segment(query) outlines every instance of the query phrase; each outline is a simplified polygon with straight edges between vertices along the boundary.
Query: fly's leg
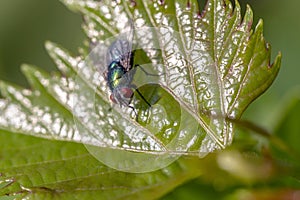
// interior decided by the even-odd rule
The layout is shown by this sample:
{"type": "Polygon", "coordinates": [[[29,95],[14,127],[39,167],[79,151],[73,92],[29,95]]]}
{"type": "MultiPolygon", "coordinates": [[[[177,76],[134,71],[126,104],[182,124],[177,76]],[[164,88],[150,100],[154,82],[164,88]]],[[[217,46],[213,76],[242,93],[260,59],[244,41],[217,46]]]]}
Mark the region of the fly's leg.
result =
{"type": "Polygon", "coordinates": [[[128,105],[129,108],[132,109],[135,114],[135,120],[138,121],[138,115],[135,108],[132,106],[128,105]]]}
{"type": "Polygon", "coordinates": [[[138,89],[136,89],[136,91],[140,96],[146,103],[150,108],[151,106],[151,105],[144,97],[138,89]]]}
{"type": "MultiPolygon", "coordinates": [[[[134,111],[136,121],[138,121],[138,115],[135,108],[134,107],[130,105],[132,99],[131,99],[126,106],[131,109],[132,109],[133,113],[134,111]]],[[[115,105],[113,105],[108,109],[108,110],[110,113],[115,105]]],[[[122,107],[121,103],[119,106],[122,108],[122,107]]]]}
{"type": "Polygon", "coordinates": [[[139,67],[146,75],[151,76],[159,76],[164,74],[153,74],[146,71],[141,65],[137,64],[136,63],[135,67],[139,67]]]}
{"type": "Polygon", "coordinates": [[[131,96],[129,101],[127,105],[127,107],[128,107],[133,110],[134,114],[135,112],[136,119],[137,121],[138,115],[135,108],[134,107],[130,105],[131,101],[132,101],[133,93],[132,96],[131,96]]]}
{"type": "Polygon", "coordinates": [[[135,90],[144,101],[150,108],[151,106],[151,105],[145,98],[142,94],[134,84],[130,85],[130,87],[135,89],[135,90]]]}

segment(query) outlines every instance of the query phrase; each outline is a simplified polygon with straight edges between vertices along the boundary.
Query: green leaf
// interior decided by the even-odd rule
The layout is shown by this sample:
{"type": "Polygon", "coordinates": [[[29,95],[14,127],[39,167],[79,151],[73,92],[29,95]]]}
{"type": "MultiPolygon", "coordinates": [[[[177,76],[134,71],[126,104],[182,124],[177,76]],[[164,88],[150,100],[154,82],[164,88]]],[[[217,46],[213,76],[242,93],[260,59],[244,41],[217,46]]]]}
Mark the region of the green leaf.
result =
{"type": "Polygon", "coordinates": [[[281,138],[287,145],[288,143],[290,147],[293,148],[300,154],[300,142],[298,139],[300,132],[300,125],[298,120],[300,117],[300,95],[298,87],[297,90],[296,95],[295,93],[291,99],[290,97],[290,102],[285,105],[288,105],[285,111],[285,115],[283,113],[281,121],[278,125],[276,132],[275,132],[277,136],[281,138]]]}
{"type": "Polygon", "coordinates": [[[201,172],[197,166],[197,160],[176,162],[167,168],[150,173],[140,174],[131,174],[117,171],[107,167],[94,158],[86,149],[84,145],[68,142],[53,141],[0,131],[0,141],[1,149],[0,153],[1,161],[0,169],[1,173],[0,180],[1,185],[0,192],[0,197],[4,195],[12,195],[19,199],[23,198],[30,199],[142,199],[151,199],[159,197],[178,185],[185,181],[198,176],[201,172]]]}
{"type": "MultiPolygon", "coordinates": [[[[238,1],[234,10],[229,1],[210,0],[200,16],[197,1],[190,1],[190,5],[183,1],[164,2],[156,1],[137,1],[133,4],[129,4],[124,1],[117,2],[105,1],[97,2],[72,0],[63,2],[69,7],[83,14],[85,18],[84,30],[92,42],[103,41],[109,36],[113,36],[122,31],[126,22],[131,18],[135,23],[135,30],[138,43],[142,44],[147,42],[146,49],[156,48],[160,51],[155,53],[160,54],[164,74],[159,83],[180,105],[181,115],[187,115],[195,121],[188,122],[194,125],[188,127],[200,126],[198,130],[187,129],[194,137],[187,136],[183,142],[177,141],[178,144],[184,146],[187,151],[191,153],[195,152],[204,153],[210,152],[216,149],[223,148],[231,143],[234,131],[234,124],[228,122],[227,118],[239,119],[248,105],[268,88],[276,76],[280,65],[280,54],[275,60],[274,64],[270,64],[270,45],[265,43],[262,32],[263,25],[261,19],[256,27],[254,33],[251,29],[252,21],[252,11],[248,6],[244,18],[241,19],[240,9],[238,1]],[[156,30],[150,29],[148,35],[141,27],[158,27],[156,30]],[[153,39],[145,42],[144,37],[153,39]],[[168,33],[172,37],[167,37],[168,33]]],[[[159,142],[155,142],[161,146],[158,151],[170,151],[175,153],[180,151],[173,147],[165,149],[159,142]]],[[[94,73],[92,69],[90,74],[84,78],[89,81],[94,73]]],[[[146,135],[144,128],[137,126],[135,130],[140,130],[146,135]]],[[[130,150],[136,150],[141,145],[133,145],[130,150]]],[[[148,56],[153,63],[157,57],[148,56]]],[[[172,141],[177,140],[176,135],[172,134],[172,141]]],[[[175,133],[179,134],[183,129],[177,129],[175,133]]],[[[159,67],[152,65],[153,69],[157,67],[156,71],[160,71],[159,67]]],[[[149,148],[141,148],[146,151],[153,151],[149,148]]],[[[100,95],[103,99],[104,91],[101,91],[100,95]]],[[[99,55],[101,50],[96,51],[99,55]]],[[[148,126],[147,129],[154,128],[148,126]]]]}
{"type": "Polygon", "coordinates": [[[185,1],[179,0],[171,1],[149,0],[123,1],[62,0],[69,8],[81,13],[86,21],[83,27],[89,41],[88,46],[80,56],[75,57],[57,44],[47,42],[46,47],[61,73],[49,74],[33,66],[24,65],[22,69],[31,86],[31,91],[0,81],[0,90],[4,99],[0,99],[0,130],[3,130],[9,147],[1,149],[2,156],[0,171],[3,175],[0,194],[22,194],[38,198],[64,197],[68,199],[88,197],[133,199],[141,195],[143,199],[159,197],[182,182],[199,175],[198,171],[182,167],[179,161],[172,163],[182,155],[204,155],[217,149],[222,149],[231,144],[235,129],[235,124],[227,118],[238,120],[248,105],[271,85],[279,70],[281,55],[277,56],[274,63],[270,64],[271,46],[264,41],[262,30],[263,24],[261,19],[253,32],[252,28],[252,11],[248,6],[242,21],[240,6],[236,0],[234,10],[229,0],[209,0],[204,10],[200,13],[197,0],[185,1]],[[129,36],[126,27],[131,21],[134,26],[134,43],[140,45],[136,52],[134,62],[142,67],[136,70],[130,70],[141,95],[136,90],[132,102],[133,108],[113,106],[109,97],[107,83],[103,73],[107,66],[105,57],[112,41],[129,36]],[[16,136],[16,141],[10,141],[11,132],[15,132],[49,139],[62,140],[54,142],[23,136],[16,136]],[[128,174],[114,169],[130,172],[149,172],[141,174],[128,174]],[[151,78],[142,69],[157,74],[151,78]],[[22,150],[21,140],[28,144],[22,150]],[[151,104],[150,109],[143,99],[151,104]],[[153,192],[158,196],[153,197],[149,194],[153,192]],[[39,152],[43,146],[48,148],[39,152]],[[61,150],[68,155],[62,154],[61,150]]]}
{"type": "Polygon", "coordinates": [[[285,101],[281,103],[282,105],[282,112],[278,114],[280,117],[277,123],[277,127],[275,128],[274,133],[275,142],[280,142],[277,146],[274,144],[272,145],[275,155],[286,162],[291,163],[292,161],[293,165],[290,167],[298,167],[298,172],[296,177],[299,179],[299,170],[300,146],[299,148],[300,143],[299,139],[300,129],[299,120],[300,114],[300,98],[299,87],[296,87],[296,89],[290,91],[285,101]],[[278,150],[278,146],[282,148],[278,150]],[[278,145],[282,144],[281,146],[278,145]]]}

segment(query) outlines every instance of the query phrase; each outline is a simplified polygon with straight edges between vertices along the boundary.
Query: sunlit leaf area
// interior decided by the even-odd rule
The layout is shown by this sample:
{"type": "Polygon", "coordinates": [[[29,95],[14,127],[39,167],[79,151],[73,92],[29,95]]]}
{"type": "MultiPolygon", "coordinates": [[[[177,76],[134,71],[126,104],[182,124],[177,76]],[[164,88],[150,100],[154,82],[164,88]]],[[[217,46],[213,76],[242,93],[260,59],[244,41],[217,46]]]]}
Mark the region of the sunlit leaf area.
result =
{"type": "Polygon", "coordinates": [[[283,199],[300,199],[300,89],[298,59],[300,24],[298,20],[300,2],[293,0],[284,1],[256,0],[145,0],[44,0],[12,0],[0,2],[0,199],[179,199],[222,199],[226,200],[283,199]]]}

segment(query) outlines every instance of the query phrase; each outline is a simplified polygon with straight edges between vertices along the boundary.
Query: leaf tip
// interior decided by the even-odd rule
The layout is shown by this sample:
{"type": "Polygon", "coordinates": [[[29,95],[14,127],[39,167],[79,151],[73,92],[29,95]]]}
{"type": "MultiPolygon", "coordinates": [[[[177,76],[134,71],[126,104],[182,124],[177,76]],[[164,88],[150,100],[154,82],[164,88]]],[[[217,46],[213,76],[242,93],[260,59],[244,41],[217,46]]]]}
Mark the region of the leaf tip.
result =
{"type": "Polygon", "coordinates": [[[263,28],[263,23],[264,25],[263,19],[259,19],[259,20],[255,28],[255,32],[261,32],[262,34],[263,28]]]}
{"type": "Polygon", "coordinates": [[[63,4],[69,9],[74,12],[78,11],[79,9],[77,8],[81,6],[80,5],[86,4],[82,1],[78,0],[77,1],[71,0],[61,0],[59,1],[63,4]]]}
{"type": "Polygon", "coordinates": [[[21,68],[21,71],[25,74],[30,71],[32,67],[30,66],[32,65],[28,64],[24,63],[25,64],[22,64],[20,68],[21,68]]]}
{"type": "Polygon", "coordinates": [[[73,0],[59,0],[60,2],[67,6],[69,6],[75,3],[74,2],[73,0]]]}
{"type": "Polygon", "coordinates": [[[237,9],[237,11],[240,10],[240,5],[238,0],[235,0],[235,9],[237,9]]]}
{"type": "Polygon", "coordinates": [[[21,65],[21,70],[22,72],[30,83],[32,75],[32,74],[38,71],[37,67],[36,66],[24,63],[24,64],[21,65]]]}
{"type": "Polygon", "coordinates": [[[250,30],[252,26],[253,22],[253,12],[250,6],[250,5],[247,4],[246,7],[246,11],[244,16],[244,20],[243,20],[245,24],[246,25],[248,30],[250,30]]]}
{"type": "Polygon", "coordinates": [[[274,67],[274,66],[279,69],[281,65],[282,55],[283,54],[279,51],[273,63],[270,67],[274,67]]]}
{"type": "Polygon", "coordinates": [[[54,58],[56,57],[55,50],[56,48],[57,50],[58,46],[56,43],[50,41],[46,41],[45,44],[45,48],[50,56],[50,57],[54,58]]]}
{"type": "Polygon", "coordinates": [[[52,49],[56,46],[55,43],[52,42],[48,40],[45,42],[45,47],[47,50],[48,51],[52,49]]]}
{"type": "Polygon", "coordinates": [[[0,93],[2,96],[1,97],[7,98],[8,94],[7,89],[9,84],[6,82],[2,80],[0,80],[0,93]]]}

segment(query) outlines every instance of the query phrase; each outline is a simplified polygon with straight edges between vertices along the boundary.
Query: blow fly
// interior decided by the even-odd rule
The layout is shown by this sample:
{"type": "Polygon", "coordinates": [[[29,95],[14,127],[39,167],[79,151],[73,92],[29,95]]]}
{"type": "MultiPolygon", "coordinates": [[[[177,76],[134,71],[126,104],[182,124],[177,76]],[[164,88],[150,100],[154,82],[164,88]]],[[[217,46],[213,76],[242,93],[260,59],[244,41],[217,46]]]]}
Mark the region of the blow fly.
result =
{"type": "Polygon", "coordinates": [[[123,34],[112,43],[108,49],[106,62],[108,67],[107,70],[106,78],[108,86],[111,91],[110,99],[113,103],[132,108],[135,112],[134,107],[130,106],[131,100],[134,94],[133,89],[143,98],[149,107],[151,106],[144,98],[132,82],[133,82],[133,78],[136,71],[136,67],[140,65],[134,65],[134,58],[135,52],[132,48],[133,38],[134,34],[133,25],[131,24],[129,31],[123,34]]]}

